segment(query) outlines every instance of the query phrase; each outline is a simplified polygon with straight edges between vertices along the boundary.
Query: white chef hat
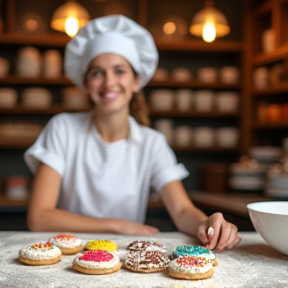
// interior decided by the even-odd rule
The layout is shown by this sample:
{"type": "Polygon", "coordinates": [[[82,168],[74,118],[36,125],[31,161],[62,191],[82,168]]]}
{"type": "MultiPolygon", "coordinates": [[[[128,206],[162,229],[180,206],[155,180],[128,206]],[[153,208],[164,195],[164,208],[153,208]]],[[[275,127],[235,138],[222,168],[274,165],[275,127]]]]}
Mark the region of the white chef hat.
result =
{"type": "Polygon", "coordinates": [[[67,43],[65,53],[64,66],[65,72],[72,82],[81,88],[83,88],[84,75],[89,64],[92,59],[97,56],[104,53],[114,53],[126,58],[133,68],[140,75],[140,84],[141,88],[145,86],[154,74],[158,64],[158,52],[152,36],[150,32],[132,20],[122,15],[113,15],[93,19],[87,25],[80,29],[77,35],[67,43]]]}

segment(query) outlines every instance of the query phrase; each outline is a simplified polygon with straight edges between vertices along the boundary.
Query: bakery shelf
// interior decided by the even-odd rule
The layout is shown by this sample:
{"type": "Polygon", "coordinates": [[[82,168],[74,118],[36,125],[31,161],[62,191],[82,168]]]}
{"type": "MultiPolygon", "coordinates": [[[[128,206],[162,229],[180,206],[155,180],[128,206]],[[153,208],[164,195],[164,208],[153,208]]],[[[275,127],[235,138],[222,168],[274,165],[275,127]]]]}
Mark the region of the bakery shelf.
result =
{"type": "Polygon", "coordinates": [[[9,199],[4,197],[0,197],[0,206],[3,207],[1,206],[10,207],[24,207],[28,205],[28,199],[23,200],[19,200],[9,199]]]}
{"type": "Polygon", "coordinates": [[[68,108],[61,105],[54,105],[51,107],[47,109],[41,109],[24,107],[20,105],[12,108],[0,108],[0,114],[29,114],[40,115],[47,114],[47,115],[51,114],[55,114],[63,112],[73,112],[88,111],[93,108],[91,107],[93,106],[88,106],[84,108],[68,108]]]}
{"type": "Polygon", "coordinates": [[[280,122],[270,123],[266,123],[254,122],[252,125],[252,129],[257,130],[261,130],[278,129],[287,129],[288,127],[288,120],[284,120],[280,122]]]}
{"type": "Polygon", "coordinates": [[[265,89],[254,90],[252,94],[256,97],[268,95],[279,94],[283,93],[288,92],[288,81],[284,82],[279,84],[280,85],[270,87],[265,89]]]}
{"type": "MultiPolygon", "coordinates": [[[[242,42],[238,41],[216,41],[213,43],[206,43],[200,40],[181,40],[170,42],[164,41],[156,38],[155,40],[158,50],[165,50],[181,51],[183,50],[194,51],[223,52],[227,52],[231,53],[236,52],[241,52],[243,48],[242,42]]],[[[37,35],[28,35],[8,34],[4,34],[0,36],[0,44],[5,45],[3,44],[12,45],[10,44],[19,45],[28,45],[64,47],[70,38],[68,36],[50,33],[45,34],[37,35]]]]}
{"type": "Polygon", "coordinates": [[[257,54],[252,57],[252,64],[254,67],[257,66],[265,65],[274,63],[275,62],[280,61],[286,58],[288,54],[288,43],[277,48],[272,52],[268,53],[261,53],[257,54]]]}
{"type": "Polygon", "coordinates": [[[30,35],[6,34],[0,35],[0,44],[3,45],[12,45],[10,44],[19,45],[30,45],[45,46],[52,47],[50,46],[60,47],[64,47],[69,40],[70,38],[64,34],[63,35],[50,33],[52,34],[45,33],[47,34],[35,35],[30,35]]]}
{"type": "Polygon", "coordinates": [[[237,118],[240,116],[239,112],[230,113],[220,112],[207,112],[187,111],[183,111],[175,110],[165,111],[150,109],[150,116],[153,117],[168,117],[183,118],[187,117],[192,118],[237,118]]]}
{"type": "Polygon", "coordinates": [[[201,40],[187,40],[167,41],[161,40],[156,38],[155,40],[157,47],[160,51],[163,50],[183,51],[212,52],[223,52],[227,53],[242,52],[243,48],[244,47],[242,42],[238,41],[221,41],[221,40],[210,43],[207,43],[201,40]]]}
{"type": "Polygon", "coordinates": [[[268,0],[258,5],[257,8],[254,9],[253,13],[255,17],[260,17],[266,14],[271,12],[273,8],[273,0],[268,0]]]}
{"type": "Polygon", "coordinates": [[[240,89],[242,84],[238,83],[234,84],[230,84],[218,82],[209,83],[200,81],[195,79],[191,79],[190,81],[178,81],[171,79],[167,79],[169,80],[161,81],[157,81],[153,80],[148,83],[148,87],[157,87],[184,88],[182,87],[191,88],[202,88],[209,89],[207,88],[216,89],[240,89]]]}
{"type": "Polygon", "coordinates": [[[0,140],[0,148],[11,149],[25,149],[32,145],[36,139],[28,138],[16,137],[10,138],[2,137],[1,135],[0,140]]]}
{"type": "Polygon", "coordinates": [[[23,84],[42,85],[72,85],[72,83],[69,79],[64,76],[60,78],[54,78],[56,79],[51,78],[47,78],[43,77],[34,78],[22,77],[13,75],[9,75],[9,76],[0,79],[0,84],[23,84]]]}
{"type": "Polygon", "coordinates": [[[180,147],[172,146],[172,149],[176,152],[187,152],[212,153],[234,153],[239,152],[239,148],[238,147],[232,148],[210,147],[212,148],[199,148],[191,146],[192,147],[180,147]]]}

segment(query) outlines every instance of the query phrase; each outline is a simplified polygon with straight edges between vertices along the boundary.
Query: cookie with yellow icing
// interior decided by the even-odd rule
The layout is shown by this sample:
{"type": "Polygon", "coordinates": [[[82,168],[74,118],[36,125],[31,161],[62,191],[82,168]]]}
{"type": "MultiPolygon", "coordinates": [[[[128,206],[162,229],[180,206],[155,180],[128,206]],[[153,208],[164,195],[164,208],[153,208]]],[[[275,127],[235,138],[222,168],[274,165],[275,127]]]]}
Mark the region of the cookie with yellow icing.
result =
{"type": "Polygon", "coordinates": [[[84,248],[85,251],[93,251],[102,250],[110,252],[117,252],[118,248],[117,244],[112,241],[108,240],[91,240],[87,242],[84,248]]]}

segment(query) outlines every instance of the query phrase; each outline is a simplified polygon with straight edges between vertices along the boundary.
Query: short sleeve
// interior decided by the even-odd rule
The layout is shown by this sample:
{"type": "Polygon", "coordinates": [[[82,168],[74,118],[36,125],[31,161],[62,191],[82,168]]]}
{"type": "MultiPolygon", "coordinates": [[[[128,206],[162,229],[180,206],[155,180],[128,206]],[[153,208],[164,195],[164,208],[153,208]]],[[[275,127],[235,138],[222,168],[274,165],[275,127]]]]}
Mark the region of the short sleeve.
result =
{"type": "Polygon", "coordinates": [[[165,136],[160,134],[160,135],[156,142],[155,140],[153,152],[152,179],[151,184],[152,188],[159,192],[161,191],[162,187],[171,182],[177,180],[182,180],[190,175],[188,171],[183,164],[177,162],[176,156],[171,148],[167,142],[165,136]]]}
{"type": "Polygon", "coordinates": [[[33,174],[36,173],[40,162],[42,162],[56,171],[62,176],[64,172],[65,166],[65,145],[66,139],[67,129],[65,129],[65,122],[61,116],[62,115],[56,115],[49,121],[33,145],[25,151],[24,155],[24,159],[27,165],[33,174]]]}

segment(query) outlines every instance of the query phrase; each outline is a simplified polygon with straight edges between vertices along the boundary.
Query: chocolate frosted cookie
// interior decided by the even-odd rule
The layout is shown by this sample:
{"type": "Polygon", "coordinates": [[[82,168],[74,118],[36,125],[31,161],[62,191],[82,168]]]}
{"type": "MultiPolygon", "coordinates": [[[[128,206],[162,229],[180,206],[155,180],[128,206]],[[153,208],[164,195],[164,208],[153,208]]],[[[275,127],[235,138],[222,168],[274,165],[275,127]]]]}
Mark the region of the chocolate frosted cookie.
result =
{"type": "Polygon", "coordinates": [[[166,269],[170,262],[170,260],[167,255],[164,254],[158,251],[148,251],[142,250],[144,251],[134,251],[127,254],[125,261],[125,265],[128,270],[135,272],[146,273],[150,273],[162,271],[166,269]]]}
{"type": "Polygon", "coordinates": [[[159,251],[163,253],[167,252],[166,251],[166,248],[162,244],[152,241],[134,241],[128,245],[126,249],[130,251],[159,251]]]}

